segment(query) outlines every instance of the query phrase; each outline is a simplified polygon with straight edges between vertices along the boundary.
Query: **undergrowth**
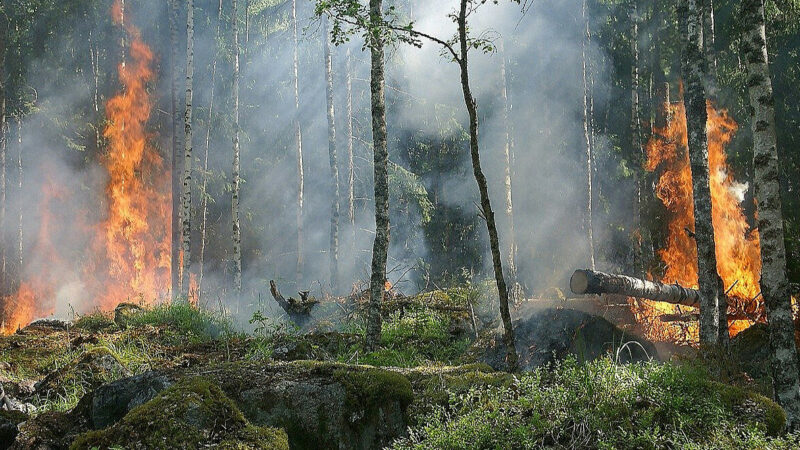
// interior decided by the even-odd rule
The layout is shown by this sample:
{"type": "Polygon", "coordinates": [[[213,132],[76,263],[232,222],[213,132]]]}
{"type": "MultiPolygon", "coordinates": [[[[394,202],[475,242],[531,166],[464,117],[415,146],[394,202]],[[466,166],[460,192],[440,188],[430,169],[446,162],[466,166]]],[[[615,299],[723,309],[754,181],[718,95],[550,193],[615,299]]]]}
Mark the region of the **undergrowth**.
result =
{"type": "Polygon", "coordinates": [[[773,402],[754,393],[712,381],[705,370],[686,365],[648,363],[619,366],[607,358],[581,365],[570,359],[551,368],[538,370],[521,376],[515,385],[475,388],[459,395],[452,395],[448,405],[436,407],[412,428],[408,437],[395,442],[395,449],[562,448],[713,448],[725,449],[746,448],[798,448],[800,435],[779,436],[785,424],[784,412],[773,402]]]}

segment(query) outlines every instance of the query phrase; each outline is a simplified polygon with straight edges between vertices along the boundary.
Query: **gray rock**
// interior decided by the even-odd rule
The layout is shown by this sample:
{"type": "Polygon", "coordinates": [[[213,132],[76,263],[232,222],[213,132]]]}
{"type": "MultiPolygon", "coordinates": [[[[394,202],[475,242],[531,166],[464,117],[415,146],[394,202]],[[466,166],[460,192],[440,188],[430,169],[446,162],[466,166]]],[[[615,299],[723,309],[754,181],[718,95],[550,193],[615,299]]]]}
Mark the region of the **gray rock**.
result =
{"type": "Polygon", "coordinates": [[[104,428],[116,422],[126,415],[130,410],[151,400],[160,392],[172,385],[167,376],[161,373],[152,371],[138,375],[118,380],[101,386],[95,390],[93,394],[86,396],[90,398],[87,411],[91,425],[95,429],[104,428]]]}
{"type": "MultiPolygon", "coordinates": [[[[528,371],[563,359],[571,355],[579,361],[591,361],[608,354],[622,363],[642,361],[657,357],[657,351],[652,343],[623,331],[604,318],[572,309],[548,308],[525,311],[514,323],[516,346],[521,370],[528,371]]],[[[498,332],[485,339],[478,340],[473,346],[473,357],[478,361],[487,363],[497,370],[505,370],[505,347],[502,343],[502,335],[498,332]]]]}

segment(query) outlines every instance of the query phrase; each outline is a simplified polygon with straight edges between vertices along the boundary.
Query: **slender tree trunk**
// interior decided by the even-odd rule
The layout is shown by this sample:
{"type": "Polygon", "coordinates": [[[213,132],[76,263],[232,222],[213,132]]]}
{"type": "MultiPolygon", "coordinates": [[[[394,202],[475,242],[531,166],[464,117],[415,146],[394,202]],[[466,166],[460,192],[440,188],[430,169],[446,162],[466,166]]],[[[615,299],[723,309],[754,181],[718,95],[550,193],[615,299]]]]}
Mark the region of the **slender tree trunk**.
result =
{"type": "Polygon", "coordinates": [[[191,194],[193,139],[193,128],[192,119],[193,107],[192,103],[193,99],[194,39],[193,0],[187,0],[187,50],[185,103],[184,122],[184,145],[182,207],[182,225],[181,230],[182,252],[182,275],[179,283],[181,295],[188,300],[190,292],[191,242],[191,194]]]}
{"type": "MultiPolygon", "coordinates": [[[[23,160],[22,155],[23,151],[22,120],[19,114],[16,119],[17,121],[17,150],[18,188],[18,194],[21,199],[23,186],[23,160]]],[[[23,227],[23,216],[24,206],[19,201],[18,210],[17,250],[18,250],[17,260],[18,266],[18,278],[22,277],[23,265],[24,240],[23,227]]]]}
{"type": "Polygon", "coordinates": [[[491,205],[486,178],[481,167],[478,139],[478,119],[477,104],[472,94],[469,77],[468,52],[470,46],[467,40],[467,5],[469,0],[461,0],[458,18],[458,32],[460,48],[460,55],[459,60],[462,90],[469,117],[470,149],[474,175],[480,192],[482,212],[486,220],[490,243],[495,278],[499,296],[501,315],[504,327],[504,333],[503,340],[507,350],[506,361],[510,371],[516,370],[518,364],[512,320],[510,315],[508,290],[506,285],[502,267],[502,260],[495,218],[491,205]]]}
{"type": "Polygon", "coordinates": [[[233,150],[232,183],[233,181],[232,196],[232,217],[233,239],[234,285],[235,293],[241,293],[242,287],[241,235],[239,202],[240,198],[240,134],[239,111],[240,67],[240,55],[237,0],[233,0],[232,5],[234,45],[234,70],[233,77],[234,127],[233,150]]]}
{"type": "Polygon", "coordinates": [[[595,257],[593,233],[593,158],[590,135],[589,122],[588,90],[587,61],[586,51],[588,36],[588,21],[586,0],[583,0],[582,15],[584,21],[585,27],[582,43],[582,64],[583,86],[583,118],[584,136],[586,152],[586,177],[587,187],[586,208],[584,221],[587,235],[590,267],[593,271],[595,268],[595,257]]]}
{"type": "Polygon", "coordinates": [[[331,172],[332,191],[331,208],[330,237],[329,262],[331,291],[335,294],[338,286],[338,261],[340,201],[340,191],[339,174],[337,158],[333,80],[331,46],[327,19],[324,19],[324,51],[326,79],[327,115],[328,127],[328,141],[329,161],[331,172]]]}
{"type": "Polygon", "coordinates": [[[172,182],[171,190],[172,198],[171,237],[171,276],[172,280],[171,293],[173,299],[180,294],[179,286],[181,278],[181,257],[180,242],[181,234],[180,225],[181,195],[179,153],[179,137],[178,130],[180,119],[180,113],[178,107],[178,58],[177,51],[178,41],[177,32],[178,0],[169,0],[169,16],[171,71],[170,90],[171,88],[172,144],[170,166],[172,182]]]}
{"type": "Polygon", "coordinates": [[[302,141],[302,131],[300,121],[299,96],[299,82],[298,39],[296,5],[296,0],[292,0],[293,53],[293,82],[295,102],[294,121],[298,180],[296,225],[297,225],[297,253],[296,276],[296,286],[300,289],[303,284],[304,258],[304,169],[302,141]]]}
{"type": "Polygon", "coordinates": [[[688,0],[687,40],[685,61],[686,91],[684,98],[687,120],[688,141],[694,199],[694,238],[697,245],[699,290],[701,294],[700,319],[700,342],[706,344],[715,344],[719,342],[723,332],[722,325],[727,334],[727,318],[720,315],[725,312],[719,302],[726,303],[720,293],[722,283],[717,273],[714,234],[711,207],[712,209],[709,181],[708,148],[706,132],[707,113],[705,92],[703,82],[705,71],[705,63],[701,45],[702,22],[700,17],[699,0],[688,0]]]}
{"type": "Polygon", "coordinates": [[[788,278],[779,180],[780,174],[775,125],[774,98],[768,64],[763,0],[742,0],[742,22],[747,28],[742,42],[748,75],[747,82],[751,108],[751,121],[754,143],[754,184],[758,210],[757,221],[761,244],[762,270],[760,284],[766,308],[772,358],[773,380],[776,398],[786,412],[788,425],[791,431],[800,428],[800,384],[788,278]]]}
{"type": "Polygon", "coordinates": [[[644,151],[642,133],[640,98],[639,47],[639,17],[636,2],[632,2],[630,17],[632,24],[632,34],[631,49],[632,53],[631,76],[631,141],[634,166],[633,171],[636,184],[635,202],[633,214],[634,266],[638,277],[645,274],[643,256],[643,237],[645,233],[642,224],[642,220],[644,180],[644,171],[643,167],[644,157],[644,151]]]}
{"type": "MultiPolygon", "coordinates": [[[[374,161],[374,188],[376,231],[373,248],[371,272],[369,310],[366,334],[366,348],[375,349],[380,341],[382,320],[381,315],[381,304],[385,293],[386,271],[390,230],[389,215],[388,159],[385,93],[384,50],[384,41],[379,30],[371,29],[368,36],[371,55],[371,103],[374,161]]],[[[382,20],[382,0],[370,0],[370,24],[379,24],[382,20]]]]}
{"type": "MultiPolygon", "coordinates": [[[[6,97],[5,80],[0,78],[2,85],[0,95],[0,297],[5,296],[7,292],[8,280],[5,239],[6,217],[6,203],[7,199],[6,192],[6,165],[7,141],[8,133],[6,107],[7,106],[6,97]]],[[[0,77],[4,75],[4,71],[0,71],[0,77]]],[[[4,57],[1,62],[5,64],[4,57]]]]}
{"type": "Polygon", "coordinates": [[[504,126],[504,144],[503,152],[505,163],[504,183],[505,195],[505,211],[508,222],[508,246],[507,250],[508,264],[508,269],[512,282],[515,283],[516,277],[516,250],[515,227],[513,209],[512,186],[512,160],[511,156],[512,136],[512,132],[510,120],[511,106],[508,96],[508,84],[505,55],[503,41],[501,40],[499,46],[499,51],[501,59],[500,63],[501,87],[501,97],[503,102],[502,119],[504,126]]]}
{"type": "MultiPolygon", "coordinates": [[[[218,58],[218,52],[215,50],[212,67],[209,108],[208,113],[208,121],[205,139],[204,157],[203,166],[203,177],[201,193],[202,197],[201,245],[199,257],[198,292],[198,304],[202,295],[202,291],[204,272],[204,261],[206,242],[207,229],[208,197],[207,188],[209,164],[208,163],[210,148],[210,142],[214,108],[216,75],[218,58]]],[[[215,36],[215,42],[219,42],[223,7],[223,1],[219,0],[218,9],[217,24],[215,36]]]]}
{"type": "Polygon", "coordinates": [[[350,49],[347,50],[346,73],[347,107],[347,140],[348,162],[348,219],[350,224],[352,235],[352,245],[355,245],[355,203],[354,180],[354,145],[352,97],[352,73],[351,54],[350,49]]]}

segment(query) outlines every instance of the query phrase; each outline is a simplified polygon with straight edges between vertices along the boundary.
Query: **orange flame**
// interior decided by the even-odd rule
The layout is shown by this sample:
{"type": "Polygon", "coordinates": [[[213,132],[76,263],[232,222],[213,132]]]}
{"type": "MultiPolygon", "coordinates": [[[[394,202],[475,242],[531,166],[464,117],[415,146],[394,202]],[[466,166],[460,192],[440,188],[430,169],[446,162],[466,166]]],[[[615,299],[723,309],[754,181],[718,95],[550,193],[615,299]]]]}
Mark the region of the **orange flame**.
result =
{"type": "MultiPolygon", "coordinates": [[[[111,11],[114,22],[123,25],[130,43],[128,61],[121,63],[118,69],[121,92],[106,102],[106,111],[109,123],[102,134],[108,141],[108,151],[101,161],[108,175],[105,191],[107,215],[103,221],[87,228],[91,231],[89,255],[83,255],[86,262],[80,271],[81,284],[89,298],[82,306],[83,310],[112,309],[120,302],[136,297],[143,303],[155,302],[169,287],[171,262],[170,257],[171,220],[170,173],[165,169],[163,159],[148,142],[147,123],[151,114],[152,102],[146,86],[154,80],[152,51],[142,40],[139,30],[129,23],[123,23],[123,2],[115,0],[111,11]]],[[[21,284],[17,292],[6,300],[1,333],[10,333],[34,319],[55,312],[55,293],[66,280],[49,279],[47,266],[63,267],[60,250],[51,243],[51,203],[56,191],[49,184],[45,184],[40,227],[31,260],[40,260],[43,266],[34,272],[38,273],[21,284]]]]}
{"type": "MultiPolygon", "coordinates": [[[[729,324],[732,337],[760,318],[763,304],[754,298],[760,293],[759,280],[761,267],[760,246],[757,230],[751,230],[741,206],[747,186],[736,182],[728,165],[725,149],[739,127],[725,109],[716,109],[709,101],[707,127],[710,183],[712,202],[712,219],[715,236],[717,269],[729,298],[729,314],[749,317],[754,320],[732,320],[729,324]]],[[[661,281],[697,288],[698,284],[697,251],[695,243],[687,231],[694,228],[692,180],[688,154],[688,140],[685,111],[683,101],[668,105],[670,120],[665,128],[655,130],[654,136],[647,144],[646,170],[653,171],[659,168],[663,171],[656,186],[656,195],[670,212],[666,247],[660,250],[659,254],[667,269],[661,281]]],[[[695,341],[697,334],[697,324],[665,324],[656,319],[659,315],[692,312],[693,308],[683,308],[656,302],[637,302],[634,311],[640,321],[644,323],[648,337],[677,341],[695,341]]]]}

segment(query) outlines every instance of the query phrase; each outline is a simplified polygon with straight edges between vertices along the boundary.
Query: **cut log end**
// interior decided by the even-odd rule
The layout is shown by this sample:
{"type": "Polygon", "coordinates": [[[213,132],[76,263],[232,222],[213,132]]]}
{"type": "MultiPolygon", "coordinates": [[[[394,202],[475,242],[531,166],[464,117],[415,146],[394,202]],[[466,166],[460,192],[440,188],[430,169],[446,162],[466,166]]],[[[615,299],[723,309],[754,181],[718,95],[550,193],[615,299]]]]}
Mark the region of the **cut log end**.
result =
{"type": "Polygon", "coordinates": [[[588,273],[584,270],[576,270],[573,274],[570,280],[570,288],[573,293],[578,294],[586,294],[589,284],[589,277],[588,273]]]}

